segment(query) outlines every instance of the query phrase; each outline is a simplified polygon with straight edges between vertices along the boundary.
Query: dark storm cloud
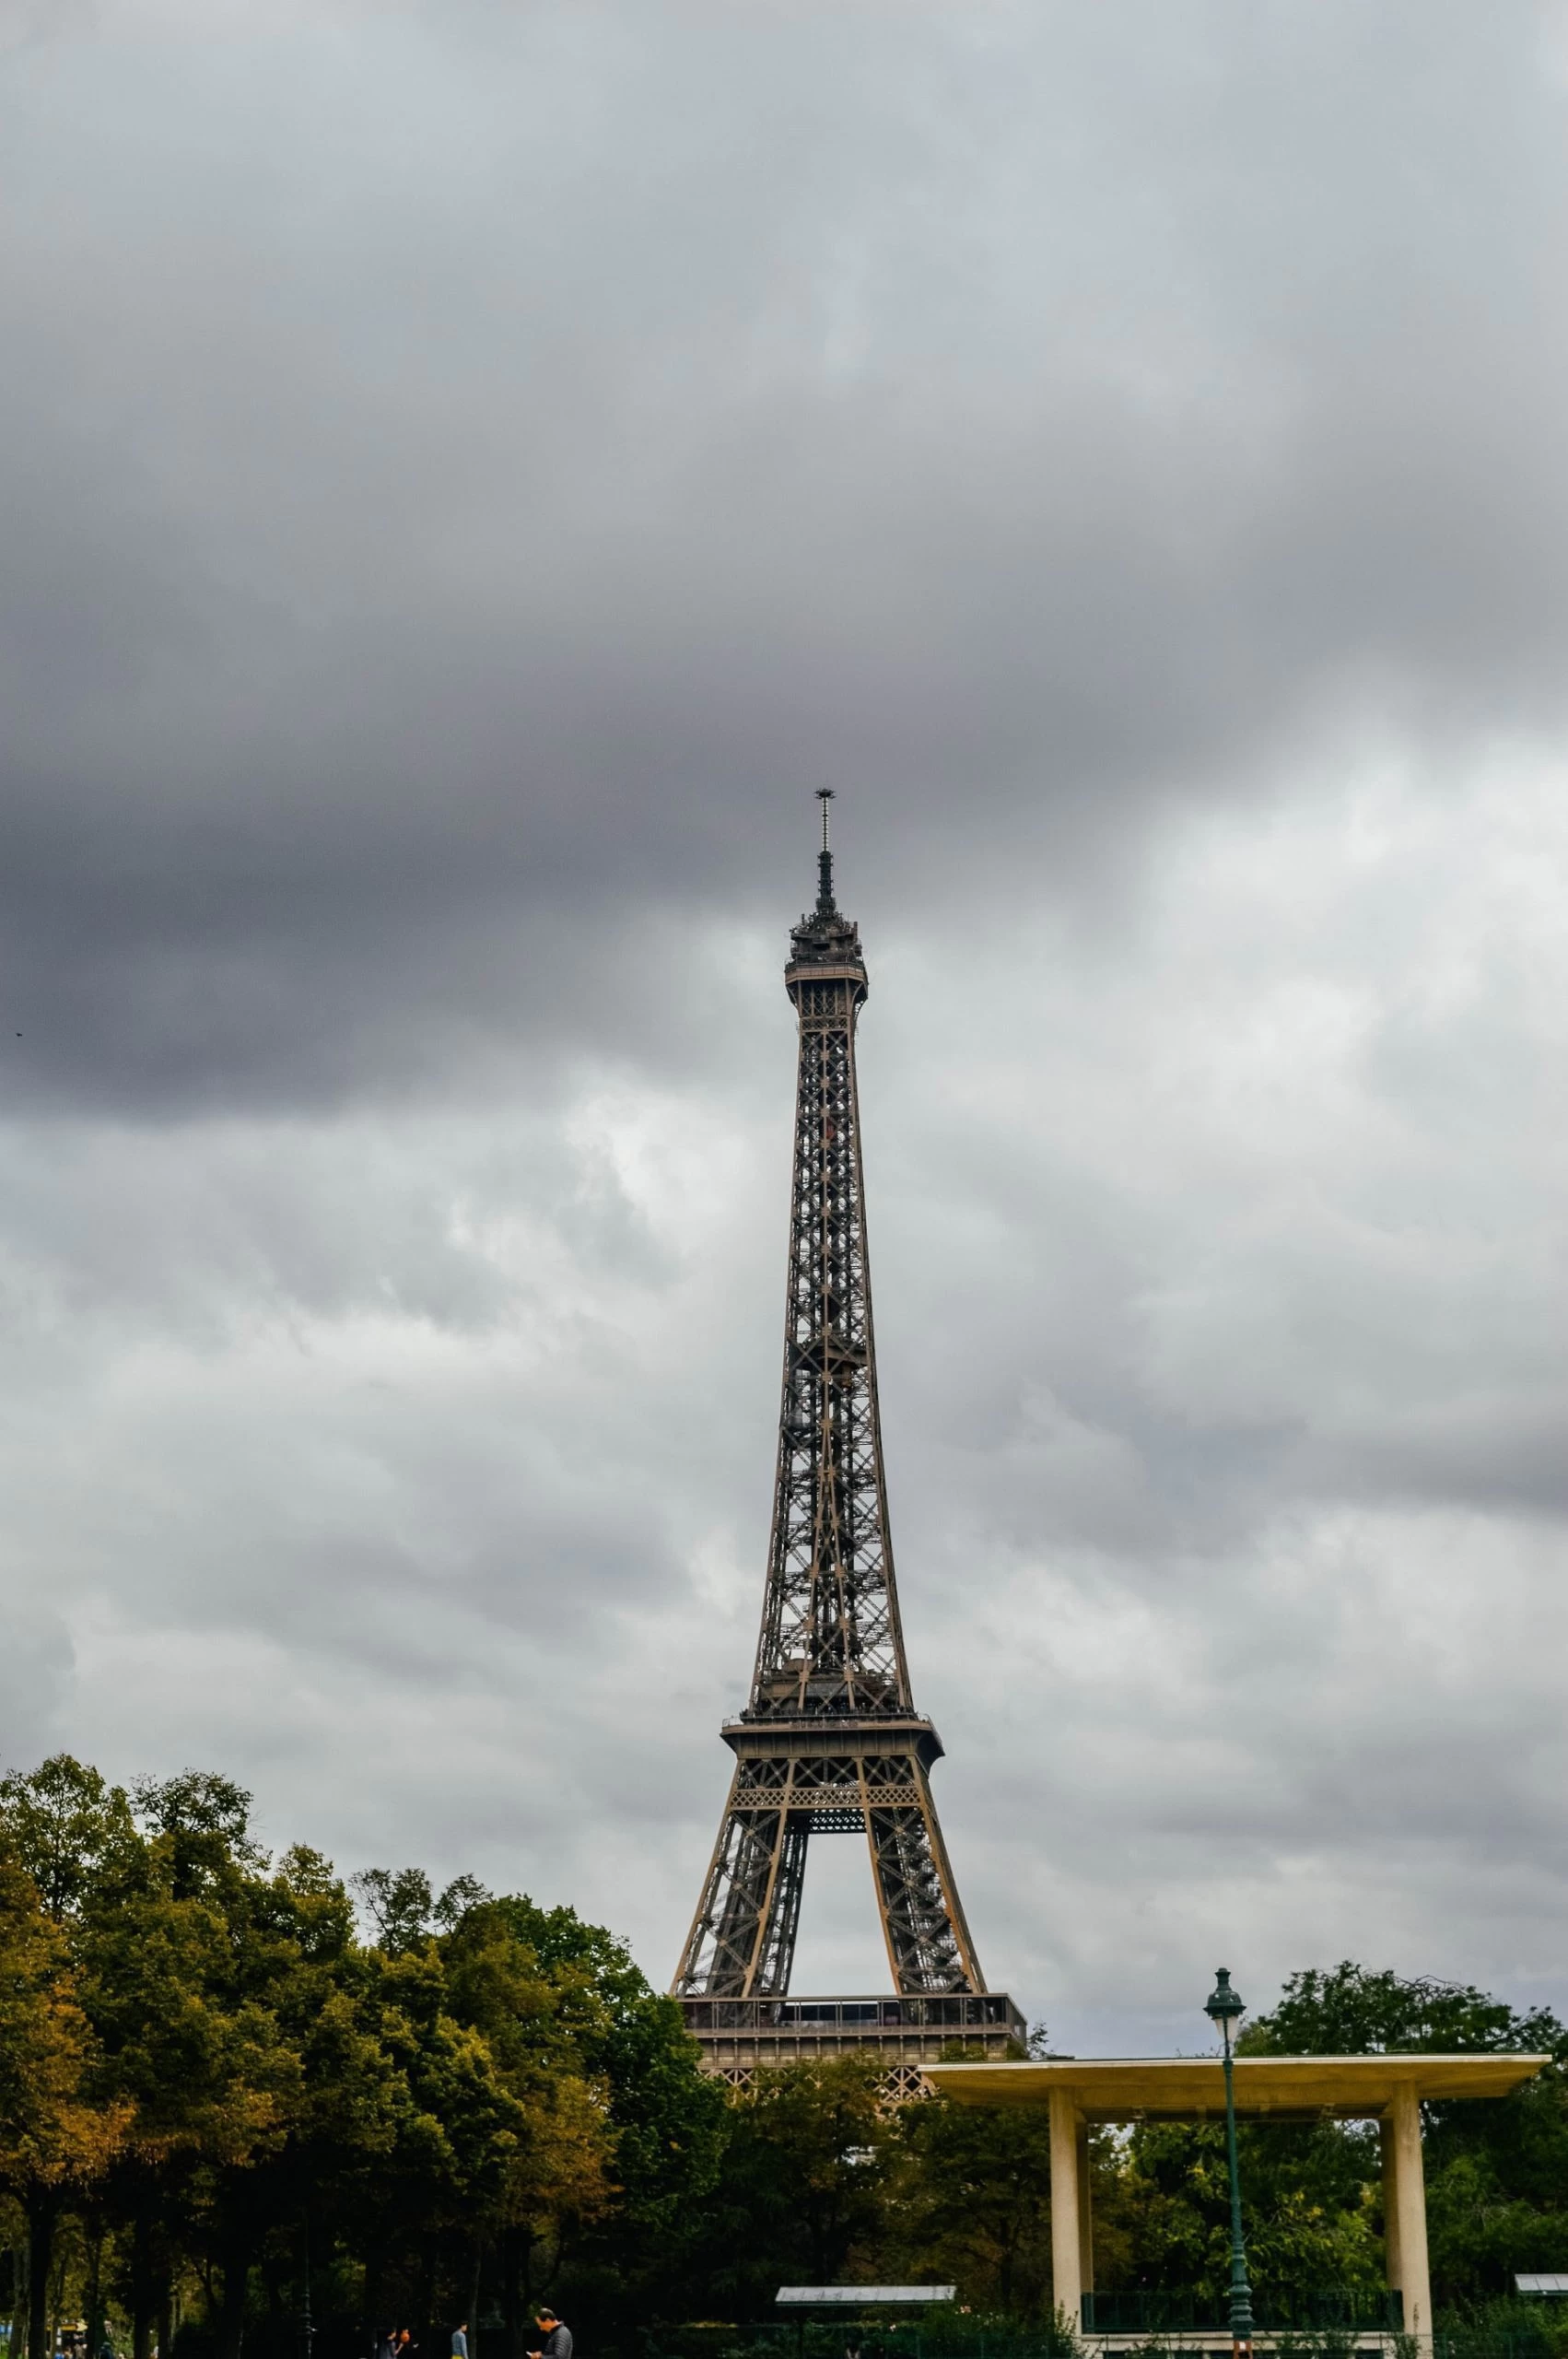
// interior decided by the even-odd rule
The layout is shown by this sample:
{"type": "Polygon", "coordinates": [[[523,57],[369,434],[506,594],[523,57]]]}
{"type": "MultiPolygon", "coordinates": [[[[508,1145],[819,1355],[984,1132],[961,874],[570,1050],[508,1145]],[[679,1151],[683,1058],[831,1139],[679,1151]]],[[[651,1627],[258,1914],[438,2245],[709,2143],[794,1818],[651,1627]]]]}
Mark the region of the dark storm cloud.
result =
{"type": "Polygon", "coordinates": [[[9,521],[0,615],[6,704],[4,1003],[31,1041],[12,1086],[64,1105],[289,1104],[436,1082],[495,1039],[649,1043],[638,987],[657,917],[767,908],[802,890],[803,790],[825,778],[854,790],[853,844],[895,909],[920,923],[961,878],[1030,898],[1131,869],[1172,797],[1253,794],[1283,747],[1373,716],[1455,743],[1497,718],[1544,730],[1562,710],[1564,353],[1553,287],[1568,172],[1543,21],[1533,9],[1173,12],[855,7],[102,13],[13,53],[7,74],[4,495],[9,521]]]}

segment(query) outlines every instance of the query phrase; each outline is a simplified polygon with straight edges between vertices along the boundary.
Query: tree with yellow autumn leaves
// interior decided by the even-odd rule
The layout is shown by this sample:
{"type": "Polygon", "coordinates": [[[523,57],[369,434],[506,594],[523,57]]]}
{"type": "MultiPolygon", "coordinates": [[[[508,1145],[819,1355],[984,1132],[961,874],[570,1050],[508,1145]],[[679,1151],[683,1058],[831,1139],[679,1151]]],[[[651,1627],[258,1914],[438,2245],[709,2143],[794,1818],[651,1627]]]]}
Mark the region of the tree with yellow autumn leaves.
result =
{"type": "Polygon", "coordinates": [[[250,1835],[247,1795],[225,1778],[196,1772],[123,1792],[65,1755],[0,1784],[0,2184],[28,2295],[13,2329],[10,2359],[46,2359],[67,2279],[77,2308],[111,2312],[132,2359],[181,2346],[238,2359],[245,2341],[295,2349],[303,2315],[341,2338],[350,2322],[498,2312],[509,2359],[526,2343],[529,2304],[575,2262],[626,2283],[667,2265],[673,2220],[716,2174],[725,2098],[701,2077],[675,2007],[651,1991],[620,1944],[571,1912],[490,1895],[469,1879],[436,1896],[418,1872],[373,1872],[359,1881],[371,1939],[361,1939],[351,1895],[326,1861],[303,1848],[269,1860],[250,1835]]]}

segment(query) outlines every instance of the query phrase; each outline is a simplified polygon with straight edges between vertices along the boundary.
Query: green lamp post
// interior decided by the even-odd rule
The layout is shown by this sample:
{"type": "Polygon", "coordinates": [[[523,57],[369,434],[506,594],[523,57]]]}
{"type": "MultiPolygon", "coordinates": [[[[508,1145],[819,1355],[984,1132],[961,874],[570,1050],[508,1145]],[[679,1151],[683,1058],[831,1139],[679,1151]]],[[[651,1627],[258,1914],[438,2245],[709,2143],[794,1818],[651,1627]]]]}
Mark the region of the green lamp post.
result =
{"type": "Polygon", "coordinates": [[[1242,2219],[1234,2091],[1232,2036],[1233,2026],[1244,2012],[1244,2001],[1231,1986],[1228,1968],[1216,1969],[1216,1986],[1203,2009],[1223,2036],[1231,2224],[1231,2271],[1230,2321],[1234,2353],[1250,2352],[1254,2330],[1251,2293],[1247,2276],[1242,2219]]]}

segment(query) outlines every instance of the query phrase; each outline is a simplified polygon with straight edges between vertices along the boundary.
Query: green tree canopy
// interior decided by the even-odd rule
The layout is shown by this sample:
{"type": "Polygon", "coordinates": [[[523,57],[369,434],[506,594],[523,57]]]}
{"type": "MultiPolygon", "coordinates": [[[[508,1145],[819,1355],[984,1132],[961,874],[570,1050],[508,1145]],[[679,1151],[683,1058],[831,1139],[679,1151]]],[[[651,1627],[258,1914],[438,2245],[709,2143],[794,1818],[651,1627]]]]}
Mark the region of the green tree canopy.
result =
{"type": "MultiPolygon", "coordinates": [[[[522,2359],[531,2303],[549,2291],[611,2359],[642,2321],[767,2316],[780,2282],[954,2278],[972,2308],[1046,2323],[1050,2305],[1048,2134],[1039,2116],[924,2101],[890,2107],[874,2062],[850,2059],[759,2073],[740,2092],[704,2076],[678,2006],[651,1989],[619,1939],[574,1913],[458,1876],[439,1891],[422,1868],[370,1869],[347,1887],[328,1860],[301,1846],[271,1859],[252,1830],[250,1796],[229,1778],[193,1769],[123,1790],[65,1755],[0,1782],[0,2195],[21,2229],[30,2293],[11,2359],[45,2359],[53,2304],[114,2315],[135,2359],[177,2341],[176,2359],[296,2358],[306,2294],[321,2337],[313,2359],[360,2359],[369,2332],[396,2317],[425,2325],[468,2317],[485,2359],[522,2359]]],[[[1450,2322],[1504,2297],[1515,2270],[1562,2268],[1568,2254],[1568,2040],[1553,2016],[1459,1984],[1347,1965],[1299,1972],[1242,2036],[1252,2053],[1530,2048],[1552,2059],[1542,2076],[1506,2102],[1428,2107],[1424,2125],[1434,2293],[1450,2322]]],[[[1381,2168],[1375,2126],[1244,2124],[1242,2155],[1250,2259],[1260,2295],[1377,2284],[1382,2273],[1381,2168]]],[[[1220,2293],[1226,2272],[1227,2205],[1222,2138],[1213,2128],[1145,2125],[1090,2141],[1098,2284],[1220,2293]]]]}

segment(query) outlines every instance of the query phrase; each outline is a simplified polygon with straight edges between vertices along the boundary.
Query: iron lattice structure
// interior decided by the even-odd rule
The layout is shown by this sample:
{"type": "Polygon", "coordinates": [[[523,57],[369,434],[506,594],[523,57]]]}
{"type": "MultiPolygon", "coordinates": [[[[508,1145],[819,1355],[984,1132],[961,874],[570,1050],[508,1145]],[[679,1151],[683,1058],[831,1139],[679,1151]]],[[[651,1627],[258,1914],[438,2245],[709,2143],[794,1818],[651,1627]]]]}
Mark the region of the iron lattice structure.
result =
{"type": "Polygon", "coordinates": [[[855,1056],[856,1023],[869,987],[857,927],[836,908],[825,795],[817,907],[793,929],[785,984],[799,1015],[799,1057],[782,1400],[766,1598],[749,1706],[722,1733],[737,1757],[724,1818],[673,1992],[685,2000],[765,2000],[789,1991],[809,1840],[813,1833],[865,1832],[895,1994],[981,1993],[986,1988],[959,1901],[930,1791],[928,1772],[943,1749],[931,1723],[914,1709],[896,1595],[879,1417],[855,1056]]]}

